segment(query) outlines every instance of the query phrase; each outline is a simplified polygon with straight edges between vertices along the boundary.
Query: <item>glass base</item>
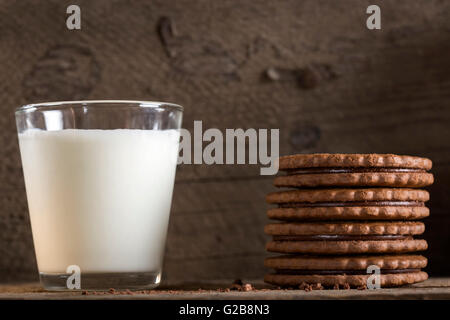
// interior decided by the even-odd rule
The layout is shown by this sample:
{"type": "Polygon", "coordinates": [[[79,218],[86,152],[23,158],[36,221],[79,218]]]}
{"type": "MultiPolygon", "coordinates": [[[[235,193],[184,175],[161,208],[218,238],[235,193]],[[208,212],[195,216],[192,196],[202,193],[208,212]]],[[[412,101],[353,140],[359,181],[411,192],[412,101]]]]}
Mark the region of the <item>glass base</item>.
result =
{"type": "Polygon", "coordinates": [[[82,273],[78,283],[73,274],[65,273],[40,273],[40,282],[46,290],[53,291],[96,290],[108,290],[112,288],[117,289],[146,290],[155,288],[159,285],[161,277],[161,272],[131,272],[127,273],[82,273]]]}

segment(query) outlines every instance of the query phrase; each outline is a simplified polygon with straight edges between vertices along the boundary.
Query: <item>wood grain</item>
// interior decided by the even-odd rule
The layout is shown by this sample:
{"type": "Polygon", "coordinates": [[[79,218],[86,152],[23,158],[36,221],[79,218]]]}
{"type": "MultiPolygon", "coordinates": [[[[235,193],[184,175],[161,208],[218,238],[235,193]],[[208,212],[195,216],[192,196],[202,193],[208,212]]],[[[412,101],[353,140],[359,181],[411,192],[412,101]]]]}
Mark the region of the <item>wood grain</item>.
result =
{"type": "Polygon", "coordinates": [[[272,286],[265,284],[260,280],[246,280],[245,283],[250,283],[256,290],[246,292],[238,291],[223,291],[231,286],[232,280],[223,280],[181,283],[173,282],[165,282],[157,289],[143,293],[117,292],[113,294],[106,292],[87,293],[77,292],[51,292],[45,291],[36,283],[30,283],[10,285],[0,285],[0,300],[18,299],[23,300],[102,300],[199,300],[315,300],[343,299],[348,300],[387,300],[410,299],[417,300],[450,299],[450,278],[430,278],[425,282],[398,288],[385,288],[377,290],[312,290],[314,291],[276,289],[272,286]]]}
{"type": "MultiPolygon", "coordinates": [[[[60,1],[12,1],[0,0],[0,94],[2,98],[0,124],[0,282],[37,278],[13,112],[14,108],[26,103],[53,100],[89,99],[139,99],[175,102],[185,106],[184,127],[192,130],[194,120],[203,120],[203,128],[280,128],[280,154],[319,152],[397,153],[431,157],[436,184],[431,187],[431,217],[426,220],[431,274],[448,276],[450,238],[448,237],[450,180],[450,107],[450,61],[448,57],[450,38],[450,3],[436,0],[389,0],[382,3],[382,30],[370,31],[365,28],[365,10],[370,1],[247,1],[229,0],[212,2],[207,0],[155,1],[78,1],[82,11],[82,30],[70,31],[65,28],[65,3],[60,1]]],[[[265,209],[264,194],[273,190],[270,177],[261,177],[256,165],[183,165],[178,168],[165,267],[167,280],[197,279],[244,276],[258,279],[263,273],[265,209]]]]}

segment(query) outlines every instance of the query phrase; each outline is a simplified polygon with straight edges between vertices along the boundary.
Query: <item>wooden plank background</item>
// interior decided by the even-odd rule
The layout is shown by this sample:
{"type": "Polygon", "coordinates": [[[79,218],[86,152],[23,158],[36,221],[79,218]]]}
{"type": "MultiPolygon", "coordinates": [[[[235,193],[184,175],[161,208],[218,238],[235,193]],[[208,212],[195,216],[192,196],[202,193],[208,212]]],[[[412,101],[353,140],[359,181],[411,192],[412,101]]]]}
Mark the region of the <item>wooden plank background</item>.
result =
{"type": "MultiPolygon", "coordinates": [[[[0,0],[0,207],[0,282],[34,280],[37,276],[14,120],[13,109],[25,103],[59,100],[92,99],[137,99],[175,102],[185,106],[184,127],[192,130],[194,120],[203,120],[203,128],[280,128],[280,154],[320,152],[386,152],[427,156],[433,159],[436,182],[431,188],[431,217],[426,220],[430,263],[428,270],[432,275],[450,275],[450,227],[449,202],[450,184],[450,58],[450,2],[437,0],[329,1],[190,0],[174,1],[78,0],[82,13],[82,30],[70,31],[65,28],[66,8],[71,1],[0,0]],[[382,30],[370,31],[365,27],[367,5],[380,4],[382,12],[382,30]]],[[[178,168],[165,263],[165,278],[175,281],[238,278],[260,278],[263,274],[265,210],[264,195],[273,190],[270,177],[261,177],[257,166],[242,165],[230,166],[183,165],[178,168]]]]}

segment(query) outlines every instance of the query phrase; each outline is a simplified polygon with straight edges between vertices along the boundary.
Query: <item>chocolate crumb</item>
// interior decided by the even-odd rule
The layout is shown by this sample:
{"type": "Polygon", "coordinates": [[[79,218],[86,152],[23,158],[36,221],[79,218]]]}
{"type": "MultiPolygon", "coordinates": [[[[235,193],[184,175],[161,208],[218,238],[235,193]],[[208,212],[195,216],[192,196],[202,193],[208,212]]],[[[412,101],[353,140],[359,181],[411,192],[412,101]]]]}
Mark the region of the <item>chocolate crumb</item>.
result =
{"type": "Polygon", "coordinates": [[[367,289],[366,285],[362,285],[356,288],[359,290],[366,290],[367,289]]]}
{"type": "Polygon", "coordinates": [[[323,285],[322,287],[321,283],[316,283],[311,286],[312,288],[312,290],[323,290],[323,285]]]}
{"type": "Polygon", "coordinates": [[[240,290],[241,286],[237,284],[232,284],[230,288],[230,290],[236,290],[234,291],[239,290],[240,290]]]}
{"type": "Polygon", "coordinates": [[[244,284],[241,279],[236,279],[233,283],[230,288],[228,288],[229,290],[244,291],[244,292],[251,291],[254,289],[252,285],[249,283],[244,284]]]}
{"type": "Polygon", "coordinates": [[[305,288],[308,284],[304,282],[303,282],[299,285],[299,289],[301,289],[301,290],[305,288]]]}
{"type": "Polygon", "coordinates": [[[254,290],[253,289],[253,288],[251,284],[247,283],[246,284],[242,286],[242,291],[246,292],[254,290]]]}
{"type": "Polygon", "coordinates": [[[299,289],[302,290],[306,290],[304,291],[308,292],[312,290],[312,286],[310,284],[303,282],[299,285],[299,289]]]}

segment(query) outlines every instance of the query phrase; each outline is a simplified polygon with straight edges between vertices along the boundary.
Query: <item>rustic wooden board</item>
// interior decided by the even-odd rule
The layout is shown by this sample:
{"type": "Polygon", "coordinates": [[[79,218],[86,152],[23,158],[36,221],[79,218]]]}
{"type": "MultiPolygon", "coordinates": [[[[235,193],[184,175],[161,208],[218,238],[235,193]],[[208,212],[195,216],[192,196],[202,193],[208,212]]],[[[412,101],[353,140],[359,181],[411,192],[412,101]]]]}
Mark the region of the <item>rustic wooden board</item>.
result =
{"type": "MultiPolygon", "coordinates": [[[[391,0],[382,2],[382,30],[370,31],[365,28],[365,10],[370,1],[340,1],[294,0],[276,1],[202,0],[162,1],[77,1],[82,9],[82,31],[68,31],[65,27],[65,3],[58,1],[12,1],[0,0],[0,95],[2,99],[0,124],[0,281],[36,280],[36,270],[13,113],[15,107],[29,102],[82,99],[137,99],[171,101],[185,105],[184,126],[192,130],[194,120],[203,120],[203,128],[280,128],[280,154],[316,152],[387,152],[427,156],[433,159],[436,183],[431,189],[431,217],[426,220],[431,274],[449,276],[450,250],[448,203],[450,191],[450,107],[450,61],[448,57],[450,46],[450,2],[434,0],[391,0]],[[267,76],[267,70],[272,68],[281,74],[281,81],[272,81],[267,76]]],[[[264,194],[272,190],[270,178],[259,176],[259,167],[246,165],[227,166],[183,165],[178,169],[164,275],[169,280],[233,278],[237,277],[260,278],[263,273],[265,209],[264,194]]]]}
{"type": "Polygon", "coordinates": [[[275,289],[258,281],[251,282],[255,290],[246,292],[238,291],[232,291],[224,292],[224,288],[230,287],[230,282],[214,282],[183,284],[167,284],[158,289],[143,293],[120,292],[113,294],[106,292],[59,292],[47,292],[40,288],[38,284],[8,285],[0,285],[0,300],[9,299],[40,300],[45,299],[58,300],[62,299],[87,300],[109,299],[118,300],[138,299],[143,300],[176,300],[180,299],[199,300],[225,300],[229,299],[234,300],[271,299],[290,300],[297,299],[301,300],[346,299],[367,299],[378,300],[401,299],[450,299],[450,280],[446,278],[435,278],[419,284],[398,288],[393,288],[374,290],[316,290],[312,291],[296,290],[283,290],[275,289]]]}

